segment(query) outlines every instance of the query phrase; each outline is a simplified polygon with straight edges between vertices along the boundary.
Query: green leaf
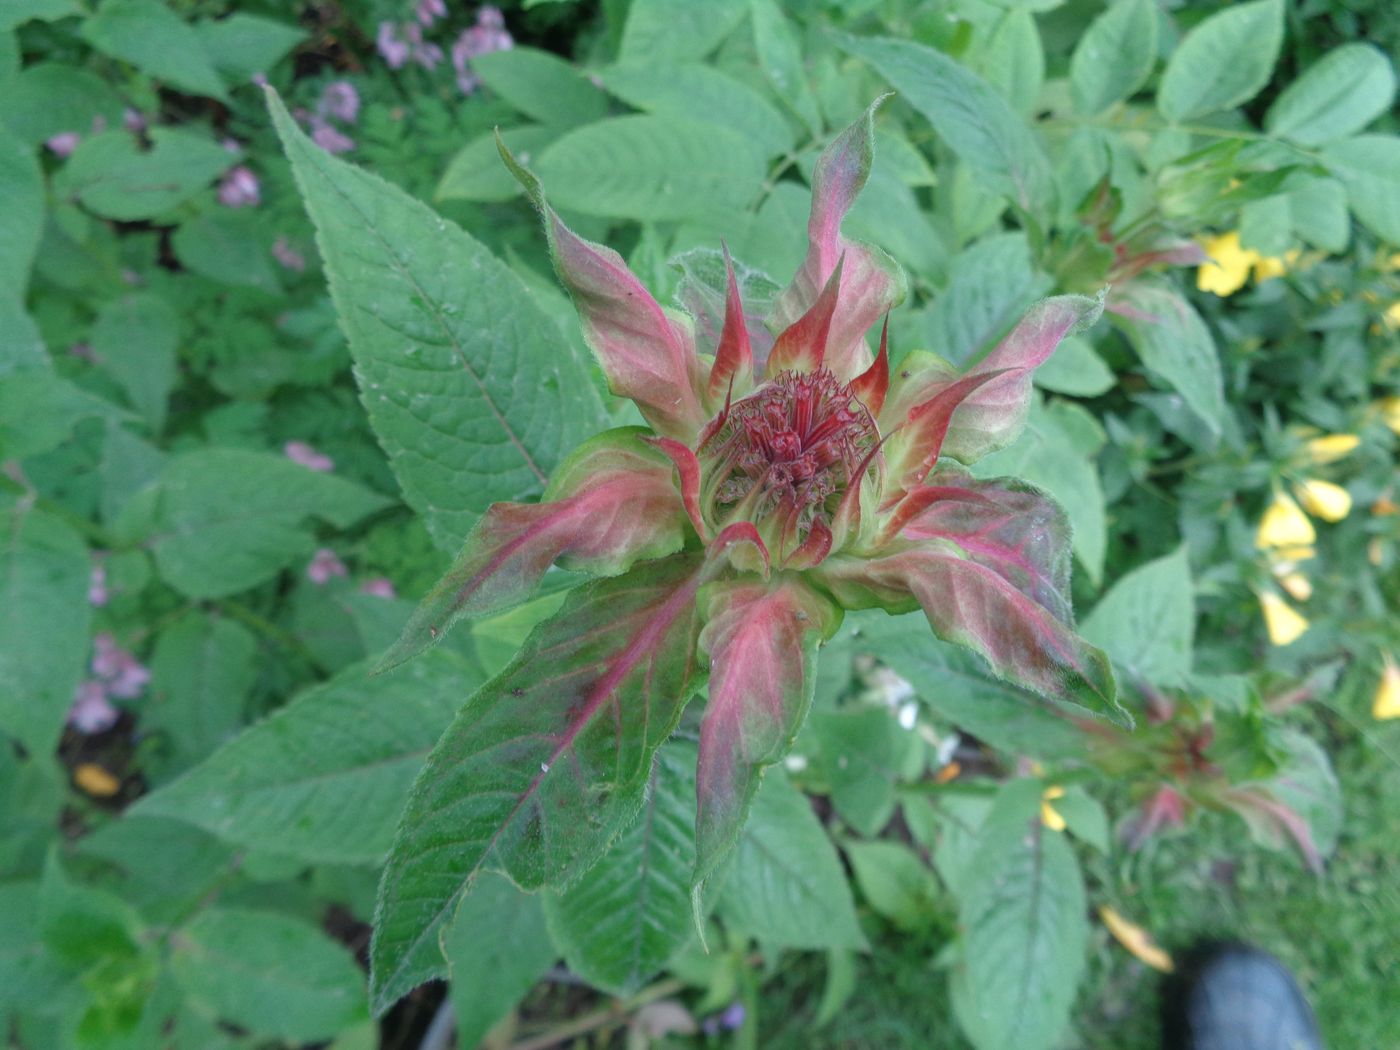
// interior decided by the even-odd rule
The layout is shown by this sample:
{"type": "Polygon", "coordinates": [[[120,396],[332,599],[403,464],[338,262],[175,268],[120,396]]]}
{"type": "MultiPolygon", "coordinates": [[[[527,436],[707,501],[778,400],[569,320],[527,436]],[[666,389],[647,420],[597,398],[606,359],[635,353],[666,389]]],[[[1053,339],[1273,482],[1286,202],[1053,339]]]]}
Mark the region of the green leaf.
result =
{"type": "Polygon", "coordinates": [[[298,44],[306,38],[306,33],[292,25],[244,13],[235,13],[220,19],[204,19],[196,24],[195,30],[204,49],[216,67],[235,83],[251,80],[257,73],[268,73],[298,44]]]}
{"type": "Polygon", "coordinates": [[[309,558],[316,544],[305,519],[315,515],[342,529],[389,504],[387,499],[357,484],[332,475],[312,471],[281,456],[247,450],[207,448],[173,458],[157,480],[150,542],[161,576],[179,591],[196,599],[223,597],[262,583],[300,559],[309,558]]]}
{"type": "Polygon", "coordinates": [[[608,101],[605,94],[590,81],[582,70],[554,54],[534,48],[517,46],[506,50],[475,56],[471,62],[471,70],[488,87],[521,113],[544,124],[572,127],[602,119],[607,115],[608,101]]]}
{"type": "Polygon", "coordinates": [[[811,133],[818,134],[823,130],[823,121],[805,71],[803,54],[794,28],[781,7],[775,0],[749,0],[754,44],[760,66],[777,97],[785,102],[804,122],[811,133]]]}
{"type": "Polygon", "coordinates": [[[103,0],[97,12],[84,22],[81,29],[83,37],[98,50],[114,58],[129,62],[156,78],[184,91],[227,101],[225,86],[212,64],[199,35],[166,5],[155,0],[103,0]]]}
{"type": "Polygon", "coordinates": [[[698,120],[739,131],[750,139],[769,156],[781,155],[795,144],[786,117],[762,95],[740,81],[713,67],[696,63],[676,64],[650,62],[613,66],[601,73],[603,81],[609,91],[635,108],[667,118],[698,120]]]}
{"type": "Polygon", "coordinates": [[[1304,241],[1326,252],[1339,254],[1345,251],[1350,240],[1351,230],[1346,186],[1336,178],[1311,178],[1287,194],[1292,228],[1304,241]]]}
{"type": "Polygon", "coordinates": [[[975,867],[979,842],[979,834],[993,801],[988,795],[971,787],[964,789],[955,784],[944,788],[931,796],[907,794],[902,803],[903,815],[915,839],[929,854],[942,882],[955,897],[962,899],[968,894],[973,883],[983,877],[983,873],[975,867]]]}
{"type": "Polygon", "coordinates": [[[1080,336],[1069,336],[1064,339],[1051,357],[1037,369],[1033,377],[1035,385],[1045,390],[1078,397],[1096,397],[1106,392],[1117,383],[1116,376],[1087,340],[1080,336]]]}
{"type": "Polygon", "coordinates": [[[0,370],[0,459],[20,459],[50,451],[63,443],[81,421],[95,417],[116,420],[129,417],[128,413],[51,372],[45,359],[35,360],[34,351],[29,350],[29,362],[42,367],[23,367],[7,372],[0,370]]]}
{"type": "Polygon", "coordinates": [[[70,15],[81,13],[81,8],[77,0],[8,0],[3,11],[0,11],[0,30],[7,30],[34,19],[46,21],[54,21],[70,15]]]}
{"type": "Polygon", "coordinates": [[[690,0],[634,0],[629,6],[620,48],[620,60],[625,61],[653,61],[680,62],[704,58],[738,25],[747,10],[744,0],[717,0],[699,5],[690,0]]]}
{"type": "Polygon", "coordinates": [[[28,370],[46,373],[49,366],[49,358],[41,336],[36,325],[25,311],[19,299],[0,294],[0,377],[12,371],[28,370]]]}
{"type": "Polygon", "coordinates": [[[608,119],[574,130],[543,150],[536,165],[537,176],[550,187],[553,206],[592,215],[645,221],[696,220],[722,226],[734,212],[745,211],[756,196],[765,174],[766,152],[739,131],[689,119],[644,115],[629,115],[608,119]]]}
{"type": "Polygon", "coordinates": [[[1110,851],[1110,830],[1108,816],[1102,805],[1079,786],[1070,786],[1063,795],[1053,801],[1053,808],[1064,818],[1069,832],[1104,855],[1110,851]]]}
{"type": "Polygon", "coordinates": [[[1375,134],[1358,136],[1325,146],[1321,152],[1323,163],[1345,185],[1352,209],[1358,219],[1378,236],[1392,245],[1400,245],[1400,136],[1375,134]]]}
{"type": "Polygon", "coordinates": [[[274,292],[281,290],[279,278],[271,263],[269,247],[265,244],[258,219],[251,211],[222,209],[203,213],[181,224],[171,238],[171,246],[177,258],[186,269],[227,284],[248,286],[274,292]]]}
{"type": "Polygon", "coordinates": [[[54,62],[30,65],[5,86],[4,92],[0,94],[0,121],[25,144],[38,145],[54,135],[64,132],[86,133],[92,131],[99,116],[111,127],[120,126],[123,110],[121,97],[100,78],[86,70],[54,62]]]}
{"type": "Polygon", "coordinates": [[[1091,23],[1075,47],[1070,66],[1070,86],[1075,109],[1083,116],[1093,116],[1136,93],[1144,84],[1151,73],[1157,58],[1158,11],[1152,0],[1116,0],[1091,23]]]}
{"type": "Polygon", "coordinates": [[[1319,146],[1357,133],[1391,107],[1396,92],[1396,76],[1390,60],[1377,47],[1362,43],[1347,43],[1329,52],[1283,90],[1266,114],[1264,124],[1269,132],[1304,146],[1319,146]]]}
{"type": "Polygon", "coordinates": [[[886,38],[862,38],[835,33],[836,42],[844,50],[870,63],[908,102],[928,119],[937,132],[960,159],[1023,208],[1034,212],[1047,206],[1053,188],[1049,162],[1036,136],[993,87],[948,56],[913,42],[886,38]]]}
{"type": "Polygon", "coordinates": [[[857,920],[850,891],[836,851],[806,797],[790,784],[785,774],[776,769],[770,771],[757,795],[739,844],[718,906],[726,924],[768,946],[815,949],[842,948],[863,949],[868,946],[857,920]]]}
{"type": "Polygon", "coordinates": [[[939,891],[932,872],[907,845],[895,841],[853,842],[844,843],[843,849],[850,861],[861,893],[873,909],[903,931],[915,933],[928,929],[939,914],[939,891]]]}
{"type": "Polygon", "coordinates": [[[105,961],[120,960],[128,964],[137,955],[144,932],[139,917],[131,907],[114,894],[76,881],[65,872],[59,860],[59,849],[54,845],[47,856],[38,898],[39,931],[45,946],[62,963],[75,968],[90,967],[105,961]]]}
{"type": "Polygon", "coordinates": [[[934,712],[992,746],[1011,753],[1025,753],[1046,758],[1069,757],[1082,754],[1085,745],[1081,733],[1036,696],[1005,681],[992,677],[981,659],[966,649],[932,638],[926,619],[919,615],[890,616],[877,610],[847,615],[848,629],[854,631],[856,650],[872,654],[912,684],[919,696],[934,712]]]}
{"type": "Polygon", "coordinates": [[[1082,636],[1104,649],[1125,672],[1143,682],[1158,686],[1182,685],[1191,670],[1195,614],[1193,588],[1185,546],[1169,555],[1146,564],[1119,578],[1080,626],[1082,636]]]}
{"type": "MultiPolygon", "coordinates": [[[[429,749],[480,676],[472,664],[442,647],[393,675],[369,678],[363,665],[352,666],[327,683],[311,688],[230,742],[185,775],[142,799],[132,813],[173,818],[192,823],[240,847],[269,850],[317,863],[376,864],[388,850],[399,813],[429,749]]],[[[155,690],[171,677],[158,648],[155,690]]]]}
{"type": "Polygon", "coordinates": [[[977,53],[977,66],[983,77],[1004,96],[1014,111],[1024,116],[1034,110],[1045,80],[1045,55],[1035,18],[1027,10],[1012,10],[1001,15],[983,46],[977,53]]]}
{"type": "Polygon", "coordinates": [[[109,527],[115,525],[122,511],[138,493],[157,478],[167,459],[155,446],[135,435],[114,421],[108,421],[100,471],[102,482],[99,497],[99,508],[102,522],[109,527]]]}
{"type": "Polygon", "coordinates": [[[233,621],[195,612],[160,632],[151,665],[152,679],[142,711],[143,730],[165,734],[165,758],[156,764],[165,776],[185,769],[199,761],[232,738],[245,721],[245,703],[257,675],[257,640],[247,629],[233,621]]]}
{"type": "Polygon", "coordinates": [[[622,995],[630,994],[656,974],[693,935],[690,877],[695,848],[696,747],[678,740],[660,750],[654,762],[646,799],[637,818],[588,872],[561,892],[545,895],[545,911],[554,940],[570,969],[594,986],[622,995]]]}
{"type": "Polygon", "coordinates": [[[299,1043],[325,1040],[365,1018],[364,977],[350,953],[315,926],[287,916],[244,908],[216,906],[203,911],[172,937],[171,972],[182,991],[200,1009],[258,1035],[277,1037],[299,1043]]]}
{"type": "MultiPolygon", "coordinates": [[[[501,161],[494,133],[485,133],[470,142],[453,156],[435,191],[435,199],[461,199],[482,202],[493,202],[509,200],[524,193],[520,184],[501,161]]],[[[523,165],[532,164],[541,150],[559,136],[560,130],[555,127],[529,125],[499,131],[500,136],[523,165]]]]}
{"type": "Polygon", "coordinates": [[[150,431],[157,435],[164,425],[168,396],[176,381],[176,355],[179,342],[179,317],[164,299],[153,292],[129,294],[105,304],[99,312],[91,334],[92,350],[104,369],[115,378],[126,394],[129,402],[144,418],[150,431]]]}
{"type": "Polygon", "coordinates": [[[949,267],[952,277],[925,316],[920,328],[928,347],[955,364],[965,365],[977,360],[996,339],[1006,333],[1037,297],[1043,286],[1033,271],[1027,237],[1022,233],[1005,233],[984,237],[955,256],[949,267]]]}
{"type": "MultiPolygon", "coordinates": [[[[886,825],[893,814],[896,800],[894,782],[904,731],[899,727],[890,710],[883,708],[864,707],[816,713],[812,719],[812,727],[820,744],[824,769],[830,786],[832,801],[841,817],[863,836],[874,837],[886,825]]],[[[925,637],[930,641],[925,623],[925,637]]]]}
{"type": "Polygon", "coordinates": [[[237,161],[237,155],[198,135],[157,126],[148,132],[154,146],[148,151],[139,150],[136,138],[126,131],[112,131],[84,139],[55,178],[52,185],[56,196],[77,200],[99,216],[124,221],[133,221],[157,217],[192,197],[237,161]]]}
{"type": "Polygon", "coordinates": [[[29,279],[30,270],[39,245],[45,216],[45,193],[42,173],[33,152],[0,127],[0,199],[6,203],[0,211],[0,298],[15,300],[16,306],[23,300],[29,279]]]}
{"type": "Polygon", "coordinates": [[[438,545],[456,551],[480,515],[495,501],[519,501],[538,495],[555,465],[582,439],[603,428],[604,412],[582,361],[562,349],[554,323],[532,300],[519,278],[468,235],[382,180],[332,157],[304,136],[272,93],[268,103],[319,238],[332,293],[355,360],[363,402],[410,505],[422,515],[438,545]]]}
{"type": "Polygon", "coordinates": [[[53,753],[88,657],[90,608],[87,598],[91,569],[87,549],[80,537],[60,520],[23,504],[0,516],[0,729],[35,755],[53,753]]]}
{"type": "Polygon", "coordinates": [[[1158,108],[1169,121],[1180,122],[1237,107],[1255,97],[1269,81],[1283,41],[1283,0],[1254,0],[1232,5],[1205,19],[1187,34],[1168,61],[1157,97],[1158,108]]]}
{"type": "Polygon", "coordinates": [[[455,1016],[457,1046],[476,1047],[488,1033],[552,966],[558,954],[549,935],[541,896],[522,893],[503,876],[486,872],[477,879],[459,907],[443,945],[450,971],[449,991],[455,1016]]]}
{"type": "Polygon", "coordinates": [[[954,1012],[964,1032],[979,1050],[1048,1050],[1057,1045],[1066,1026],[1083,967],[1088,935],[1084,886],[1074,854],[1063,835],[1042,827],[1038,817],[1041,783],[1017,780],[1002,789],[979,834],[976,869],[988,875],[970,882],[960,902],[961,959],[952,980],[954,1012]]]}
{"type": "Polygon", "coordinates": [[[379,1013],[420,982],[443,973],[439,937],[457,899],[480,870],[504,869],[522,889],[564,884],[586,871],[634,816],[643,799],[655,749],[670,735],[698,682],[694,652],[698,627],[695,596],[704,574],[697,558],[678,556],[639,565],[623,575],[583,585],[571,592],[561,610],[532,633],[513,662],[467,702],[433,751],[411,795],[381,883],[374,942],[371,949],[372,999],[379,1013]]]}
{"type": "Polygon", "coordinates": [[[1124,287],[1117,297],[1137,314],[1131,317],[1115,313],[1114,320],[1127,334],[1130,342],[1146,367],[1176,390],[1216,438],[1223,432],[1226,413],[1221,365],[1213,336],[1202,318],[1188,301],[1168,285],[1139,280],[1124,287]]]}

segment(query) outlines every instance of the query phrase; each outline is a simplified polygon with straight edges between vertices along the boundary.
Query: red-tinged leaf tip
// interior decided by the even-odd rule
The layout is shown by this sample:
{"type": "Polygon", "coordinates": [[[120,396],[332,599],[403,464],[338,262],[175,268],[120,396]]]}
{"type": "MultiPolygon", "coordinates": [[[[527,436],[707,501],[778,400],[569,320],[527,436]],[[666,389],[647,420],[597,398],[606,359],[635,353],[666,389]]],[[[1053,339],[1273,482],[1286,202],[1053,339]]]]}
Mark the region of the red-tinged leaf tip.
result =
{"type": "Polygon", "coordinates": [[[785,370],[812,372],[823,366],[832,318],[839,300],[844,256],[837,263],[817,300],[808,311],[779,335],[769,356],[766,372],[770,378],[785,370]]]}
{"type": "Polygon", "coordinates": [[[832,545],[838,549],[846,547],[850,537],[858,532],[861,526],[861,500],[864,477],[881,452],[886,442],[893,436],[894,431],[881,438],[860,463],[840,501],[833,523],[833,536],[832,545]]]}
{"type": "Polygon", "coordinates": [[[819,517],[813,521],[806,539],[784,562],[784,567],[791,570],[799,571],[814,567],[822,562],[831,551],[834,539],[832,531],[819,517]]]}
{"type": "Polygon", "coordinates": [[[926,400],[912,408],[891,445],[890,464],[890,485],[885,494],[887,499],[895,498],[919,485],[929,473],[941,453],[955,413],[976,390],[1005,374],[1004,370],[977,373],[949,382],[926,400]]]}
{"type": "Polygon", "coordinates": [[[597,357],[614,393],[633,400],[655,431],[692,442],[706,420],[699,393],[698,363],[690,330],[671,319],[613,249],[588,241],[574,233],[548,204],[539,179],[515,159],[498,134],[497,149],[542,218],[557,275],[571,295],[579,315],[586,341],[597,357]]]}
{"type": "Polygon", "coordinates": [[[881,529],[881,542],[889,542],[902,533],[906,527],[933,504],[941,500],[956,500],[978,504],[990,508],[995,506],[994,501],[982,493],[970,488],[950,485],[923,485],[908,492],[886,511],[881,529]]]}
{"type": "Polygon", "coordinates": [[[751,521],[736,521],[726,526],[707,547],[707,566],[717,568],[727,561],[740,571],[759,571],[765,580],[770,576],[771,566],[769,553],[756,526],[751,521]]]}
{"type": "Polygon", "coordinates": [[[722,242],[727,278],[727,289],[724,322],[715,358],[708,381],[709,398],[717,398],[722,390],[732,391],[737,375],[743,389],[751,388],[753,379],[753,357],[740,293],[732,261],[726,245],[722,242]]]}
{"type": "Polygon", "coordinates": [[[888,312],[883,323],[878,353],[871,367],[850,383],[851,392],[861,400],[873,417],[878,417],[883,406],[889,387],[888,332],[888,312]]]}
{"type": "Polygon", "coordinates": [[[673,439],[664,437],[642,437],[645,442],[665,453],[672,461],[679,476],[682,502],[694,528],[702,541],[708,541],[709,535],[701,515],[699,500],[701,473],[699,464],[694,453],[689,447],[673,439]]]}

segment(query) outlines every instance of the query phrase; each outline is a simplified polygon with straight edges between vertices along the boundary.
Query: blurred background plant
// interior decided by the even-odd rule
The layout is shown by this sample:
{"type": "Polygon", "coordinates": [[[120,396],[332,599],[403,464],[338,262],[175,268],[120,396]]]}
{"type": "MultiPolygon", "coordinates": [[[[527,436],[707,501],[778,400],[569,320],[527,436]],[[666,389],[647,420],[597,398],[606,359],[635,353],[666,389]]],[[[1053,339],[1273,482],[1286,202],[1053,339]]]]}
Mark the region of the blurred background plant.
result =
{"type": "MultiPolygon", "coordinates": [[[[1400,1018],[1379,992],[1400,968],[1400,898],[1389,875],[1400,858],[1400,643],[1396,445],[1400,437],[1400,146],[1393,107],[1400,13],[1384,2],[736,0],[542,0],[478,7],[443,1],[7,0],[0,11],[0,727],[0,1024],[17,1047],[442,1046],[455,1025],[459,1045],[1155,1047],[1157,975],[1194,937],[1243,936],[1280,954],[1298,971],[1333,1046],[1400,1044],[1400,1018]],[[1039,394],[1026,435],[977,471],[1027,477],[1064,502],[1075,527],[1075,595],[1085,636],[1110,652],[1140,725],[1132,734],[1073,719],[988,676],[976,659],[930,640],[923,622],[853,614],[824,653],[814,716],[763,792],[711,916],[707,955],[693,937],[688,903],[647,912],[638,899],[685,860],[622,837],[608,894],[528,897],[494,876],[472,890],[444,943],[454,980],[421,988],[379,1022],[368,1018],[363,970],[377,874],[413,774],[457,707],[561,601],[568,575],[526,606],[471,626],[443,658],[382,679],[365,675],[487,502],[539,491],[494,473],[490,442],[465,425],[447,451],[391,462],[363,407],[385,399],[338,329],[314,237],[264,109],[259,83],[276,86],[316,145],[432,203],[521,279],[554,336],[523,359],[574,358],[620,423],[549,266],[536,220],[495,153],[492,130],[541,175],[574,229],[616,246],[662,302],[676,293],[675,254],[725,241],[753,285],[797,268],[817,150],[884,90],[875,170],[845,229],[891,252],[910,271],[911,299],[891,317],[892,357],[931,348],[960,366],[978,357],[1042,294],[1109,288],[1108,321],[1067,343],[1037,375],[1039,394]]],[[[663,751],[661,800],[681,804],[687,786],[663,751]]]]}

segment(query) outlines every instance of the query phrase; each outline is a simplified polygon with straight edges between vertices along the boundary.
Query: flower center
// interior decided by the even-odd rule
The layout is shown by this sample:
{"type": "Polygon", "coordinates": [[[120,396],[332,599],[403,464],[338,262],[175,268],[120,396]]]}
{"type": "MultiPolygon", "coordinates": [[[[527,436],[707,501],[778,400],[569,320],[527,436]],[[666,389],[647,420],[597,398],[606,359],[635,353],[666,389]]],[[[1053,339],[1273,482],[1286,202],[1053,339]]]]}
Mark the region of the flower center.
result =
{"type": "Polygon", "coordinates": [[[782,372],[756,392],[732,405],[714,422],[698,453],[704,467],[701,507],[708,523],[717,529],[735,520],[752,520],[779,549],[790,549],[804,540],[816,519],[828,523],[841,497],[878,441],[877,425],[862,402],[827,369],[810,372],[782,372]]]}

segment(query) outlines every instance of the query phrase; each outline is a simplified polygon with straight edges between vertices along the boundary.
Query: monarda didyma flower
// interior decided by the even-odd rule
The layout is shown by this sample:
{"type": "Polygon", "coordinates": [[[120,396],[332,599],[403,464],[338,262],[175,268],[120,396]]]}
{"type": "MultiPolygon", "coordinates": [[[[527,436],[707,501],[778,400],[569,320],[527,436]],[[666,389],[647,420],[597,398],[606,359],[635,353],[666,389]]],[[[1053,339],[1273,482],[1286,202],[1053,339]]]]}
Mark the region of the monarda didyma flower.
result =
{"type": "MultiPolygon", "coordinates": [[[[465,709],[425,772],[459,782],[486,760],[452,750],[457,728],[483,742],[506,710],[568,709],[567,726],[527,755],[512,737],[512,762],[535,761],[539,769],[504,819],[535,831],[499,831],[489,841],[500,857],[520,847],[567,799],[584,798],[589,823],[623,800],[595,785],[635,758],[630,737],[581,757],[599,732],[641,718],[650,749],[670,734],[708,667],[708,699],[699,737],[696,882],[712,871],[736,838],[764,767],[782,759],[807,713],[818,646],[838,628],[844,609],[922,610],[938,636],[978,651],[999,675],[1044,695],[1123,719],[1107,659],[1075,634],[1069,590],[1069,529],[1063,510],[1036,488],[1013,479],[975,479],[964,466],[1011,441],[1025,425],[1033,373],[1067,334],[1098,319],[1100,302],[1072,295],[1043,300],[979,363],[963,374],[932,352],[910,352],[892,369],[884,332],[873,355],[866,334],[906,295],[903,274],[884,252],[841,236],[842,219],[869,176],[873,153],[873,106],[825,150],[816,166],[806,261],[759,325],[727,253],[687,267],[679,312],[661,307],[614,251],[576,236],[547,204],[540,183],[501,146],[502,155],[541,214],[558,276],[574,298],[586,337],[614,393],[634,401],[649,426],[611,430],[587,442],[557,469],[540,503],[493,505],[474,529],[452,570],[425,600],[382,666],[391,667],[436,641],[459,618],[489,615],[528,598],[551,565],[619,580],[541,625],[511,669],[465,709]],[[588,613],[593,628],[565,624],[588,613]]],[[[576,854],[547,833],[534,840],[551,872],[577,870],[596,854],[596,844],[576,854]]],[[[404,834],[437,802],[426,787],[411,805],[404,834]]],[[[520,861],[522,886],[538,880],[536,861],[520,861]]],[[[384,888],[392,899],[403,872],[393,863],[384,888]]]]}

